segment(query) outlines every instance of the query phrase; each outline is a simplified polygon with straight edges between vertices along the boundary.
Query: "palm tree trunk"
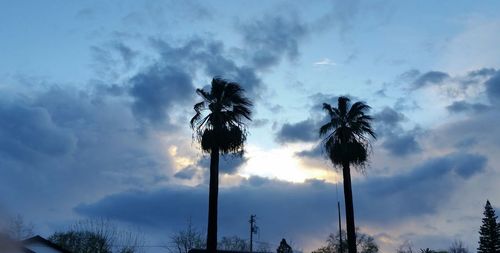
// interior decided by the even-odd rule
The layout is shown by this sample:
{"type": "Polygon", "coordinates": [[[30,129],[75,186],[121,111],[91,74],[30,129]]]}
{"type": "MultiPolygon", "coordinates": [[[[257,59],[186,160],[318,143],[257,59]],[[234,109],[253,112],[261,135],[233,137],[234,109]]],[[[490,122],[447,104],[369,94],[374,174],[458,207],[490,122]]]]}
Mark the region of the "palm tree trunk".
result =
{"type": "Polygon", "coordinates": [[[217,147],[211,150],[210,172],[209,193],[209,204],[208,217],[207,240],[207,253],[215,253],[217,245],[217,233],[218,199],[218,187],[219,165],[219,148],[217,147]]]}
{"type": "Polygon", "coordinates": [[[347,238],[348,244],[348,253],[357,253],[356,244],[355,224],[354,219],[354,213],[352,193],[351,180],[349,163],[343,163],[344,192],[346,215],[347,238]]]}

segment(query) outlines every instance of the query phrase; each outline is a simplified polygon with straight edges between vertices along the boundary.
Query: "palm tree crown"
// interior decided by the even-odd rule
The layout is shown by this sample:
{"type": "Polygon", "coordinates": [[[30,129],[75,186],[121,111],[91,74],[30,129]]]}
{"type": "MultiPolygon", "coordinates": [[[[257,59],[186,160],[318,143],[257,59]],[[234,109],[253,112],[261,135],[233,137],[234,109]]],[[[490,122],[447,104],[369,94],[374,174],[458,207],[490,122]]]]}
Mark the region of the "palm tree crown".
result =
{"type": "Polygon", "coordinates": [[[209,152],[216,146],[223,154],[233,152],[241,154],[243,150],[243,145],[246,139],[246,125],[241,121],[244,119],[251,120],[251,112],[250,108],[252,104],[250,100],[243,96],[244,89],[237,83],[228,81],[221,78],[213,78],[210,92],[200,89],[195,90],[204,100],[194,105],[194,109],[196,113],[190,122],[191,126],[195,131],[196,138],[201,143],[202,151],[209,152]]]}
{"type": "Polygon", "coordinates": [[[367,160],[368,152],[370,144],[368,137],[377,138],[371,126],[372,117],[366,114],[370,110],[370,106],[362,102],[357,102],[351,105],[349,98],[342,96],[338,98],[338,107],[336,108],[326,103],[323,104],[323,108],[329,115],[331,120],[320,128],[319,133],[321,137],[326,136],[323,140],[323,145],[328,156],[334,165],[342,165],[345,163],[357,165],[363,165],[367,160]]]}

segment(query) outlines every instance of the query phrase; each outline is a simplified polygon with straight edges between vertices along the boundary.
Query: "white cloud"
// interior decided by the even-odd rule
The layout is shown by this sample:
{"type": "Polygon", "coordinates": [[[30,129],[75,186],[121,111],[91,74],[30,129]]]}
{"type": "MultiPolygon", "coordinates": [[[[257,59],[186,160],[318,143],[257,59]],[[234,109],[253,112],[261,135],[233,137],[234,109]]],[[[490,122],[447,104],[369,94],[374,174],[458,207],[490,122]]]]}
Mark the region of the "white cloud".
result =
{"type": "Polygon", "coordinates": [[[328,58],[324,58],[316,62],[314,62],[314,65],[319,66],[336,66],[337,64],[332,60],[328,58]]]}

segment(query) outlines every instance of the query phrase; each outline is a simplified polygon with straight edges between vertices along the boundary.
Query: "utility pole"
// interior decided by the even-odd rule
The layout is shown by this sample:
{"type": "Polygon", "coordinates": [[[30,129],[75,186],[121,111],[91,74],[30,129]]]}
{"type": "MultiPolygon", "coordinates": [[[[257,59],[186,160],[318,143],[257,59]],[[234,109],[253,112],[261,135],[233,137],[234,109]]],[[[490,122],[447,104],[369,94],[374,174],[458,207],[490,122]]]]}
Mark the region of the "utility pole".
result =
{"type": "Polygon", "coordinates": [[[340,202],[338,196],[338,185],[336,182],[336,190],[337,200],[338,214],[339,232],[339,247],[340,253],[343,253],[342,237],[341,222],[341,215],[340,202]]]}
{"type": "Polygon", "coordinates": [[[338,207],[338,213],[339,229],[339,242],[340,240],[339,245],[340,253],[343,253],[342,237],[341,224],[341,218],[340,207],[340,203],[341,202],[337,201],[338,207]]]}
{"type": "Polygon", "coordinates": [[[253,234],[256,234],[258,229],[258,228],[255,224],[256,222],[255,217],[256,219],[256,215],[251,215],[250,218],[250,222],[249,220],[250,226],[250,252],[253,252],[253,234]]]}

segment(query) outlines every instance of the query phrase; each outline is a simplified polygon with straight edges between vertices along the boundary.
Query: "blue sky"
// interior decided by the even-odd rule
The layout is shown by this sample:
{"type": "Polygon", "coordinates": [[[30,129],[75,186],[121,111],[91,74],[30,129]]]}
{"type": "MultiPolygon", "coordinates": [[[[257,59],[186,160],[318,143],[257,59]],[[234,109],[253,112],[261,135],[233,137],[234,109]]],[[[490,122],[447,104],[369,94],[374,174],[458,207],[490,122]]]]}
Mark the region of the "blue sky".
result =
{"type": "Polygon", "coordinates": [[[207,193],[207,159],[192,140],[188,122],[193,113],[192,106],[198,99],[194,91],[209,84],[213,76],[221,76],[241,83],[254,103],[254,121],[250,124],[246,155],[240,160],[225,159],[222,163],[220,234],[246,237],[248,215],[255,214],[260,218],[261,240],[276,243],[284,237],[294,242],[295,247],[307,252],[319,247],[335,227],[335,185],[340,176],[321,155],[316,132],[325,117],[319,106],[324,102],[334,103],[337,96],[344,95],[371,104],[378,138],[375,142],[366,174],[355,173],[353,186],[357,224],[362,231],[373,235],[384,253],[394,251],[404,241],[411,241],[415,247],[445,249],[456,239],[462,240],[474,251],[483,207],[487,198],[497,207],[500,197],[496,190],[500,176],[497,168],[500,137],[497,125],[500,94],[500,22],[498,1],[276,1],[152,1],[50,1],[0,1],[0,209],[5,215],[20,214],[35,224],[37,232],[47,236],[79,219],[105,216],[123,225],[140,228],[150,243],[163,243],[190,218],[201,228],[205,228],[207,193]]]}

